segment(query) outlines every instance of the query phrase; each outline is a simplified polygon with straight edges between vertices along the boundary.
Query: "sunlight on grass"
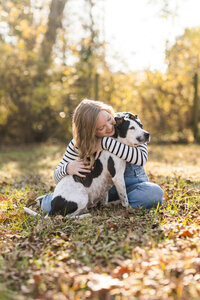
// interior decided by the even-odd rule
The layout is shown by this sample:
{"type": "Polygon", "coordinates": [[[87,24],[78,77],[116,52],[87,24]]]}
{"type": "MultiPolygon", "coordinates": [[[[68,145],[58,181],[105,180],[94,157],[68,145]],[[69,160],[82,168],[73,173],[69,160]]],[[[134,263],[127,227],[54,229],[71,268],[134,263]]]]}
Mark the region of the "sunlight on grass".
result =
{"type": "Polygon", "coordinates": [[[15,176],[19,176],[20,172],[18,163],[13,161],[9,162],[7,162],[6,165],[3,166],[0,171],[0,178],[5,177],[5,173],[6,174],[6,178],[10,179],[15,176]]]}
{"type": "Polygon", "coordinates": [[[0,175],[0,216],[1,220],[0,231],[0,245],[2,249],[0,280],[0,289],[4,282],[3,299],[11,299],[15,292],[25,298],[30,295],[31,299],[38,296],[47,299],[54,299],[58,295],[65,300],[70,295],[71,299],[86,299],[86,295],[97,299],[103,289],[109,297],[113,295],[115,300],[120,295],[128,299],[132,296],[143,298],[148,296],[148,300],[165,298],[175,300],[183,296],[187,299],[197,300],[200,292],[199,279],[197,272],[200,267],[198,258],[200,251],[200,216],[199,168],[196,164],[200,165],[199,146],[195,145],[186,146],[182,145],[162,146],[151,145],[149,159],[146,168],[150,180],[160,185],[165,192],[163,205],[154,209],[149,210],[141,208],[135,209],[130,208],[126,210],[119,205],[106,208],[95,208],[91,210],[91,217],[86,219],[67,219],[61,216],[50,218],[33,217],[24,213],[23,206],[25,205],[44,215],[35,205],[34,199],[38,196],[52,191],[54,187],[52,173],[63,154],[63,145],[52,145],[47,143],[18,149],[7,148],[5,153],[0,153],[0,164],[2,168],[0,175]],[[116,279],[119,286],[112,286],[112,281],[116,279]],[[96,291],[98,285],[102,287],[96,291]]]}
{"type": "Polygon", "coordinates": [[[149,161],[145,167],[148,173],[151,174],[153,169],[153,174],[159,176],[168,176],[175,177],[179,176],[183,178],[198,180],[199,182],[200,166],[200,146],[192,144],[187,146],[183,145],[160,145],[162,146],[154,145],[149,145],[149,161]]]}

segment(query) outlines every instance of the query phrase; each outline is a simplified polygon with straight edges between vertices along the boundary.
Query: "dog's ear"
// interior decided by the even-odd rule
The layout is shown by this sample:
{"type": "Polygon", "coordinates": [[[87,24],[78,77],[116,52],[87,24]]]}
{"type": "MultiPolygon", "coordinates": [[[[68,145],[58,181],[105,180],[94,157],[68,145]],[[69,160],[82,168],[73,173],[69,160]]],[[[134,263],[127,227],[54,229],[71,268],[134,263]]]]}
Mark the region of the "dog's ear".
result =
{"type": "Polygon", "coordinates": [[[133,120],[135,120],[139,117],[137,115],[129,114],[129,118],[133,120]]]}
{"type": "Polygon", "coordinates": [[[116,126],[117,125],[121,125],[124,121],[124,117],[115,117],[116,126]]]}
{"type": "Polygon", "coordinates": [[[143,125],[140,120],[136,114],[133,114],[129,112],[127,113],[126,114],[127,118],[133,120],[142,128],[143,128],[143,125]]]}

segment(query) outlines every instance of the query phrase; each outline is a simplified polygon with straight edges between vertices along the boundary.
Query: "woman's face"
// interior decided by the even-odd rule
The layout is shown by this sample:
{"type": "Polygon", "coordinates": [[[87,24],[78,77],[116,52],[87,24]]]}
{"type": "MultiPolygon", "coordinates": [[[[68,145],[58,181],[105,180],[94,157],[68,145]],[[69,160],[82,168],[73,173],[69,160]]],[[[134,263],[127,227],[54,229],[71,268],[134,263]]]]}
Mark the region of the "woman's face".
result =
{"type": "Polygon", "coordinates": [[[97,120],[96,129],[96,135],[99,139],[100,138],[107,136],[113,136],[115,131],[114,128],[115,121],[111,114],[104,110],[103,110],[99,112],[97,120]]]}

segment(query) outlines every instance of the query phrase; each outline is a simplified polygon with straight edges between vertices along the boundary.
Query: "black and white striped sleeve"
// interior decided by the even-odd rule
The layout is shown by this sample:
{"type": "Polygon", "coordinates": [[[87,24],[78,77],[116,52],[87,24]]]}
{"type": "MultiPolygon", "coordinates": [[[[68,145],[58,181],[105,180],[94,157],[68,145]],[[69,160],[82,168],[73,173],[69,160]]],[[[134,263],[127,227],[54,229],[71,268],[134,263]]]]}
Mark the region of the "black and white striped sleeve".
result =
{"type": "Polygon", "coordinates": [[[79,158],[78,153],[78,149],[76,146],[74,149],[74,140],[72,140],[68,145],[62,159],[54,171],[53,178],[54,178],[54,182],[57,184],[63,177],[67,175],[67,167],[69,163],[79,158]]]}
{"type": "Polygon", "coordinates": [[[102,149],[107,150],[122,159],[129,163],[134,164],[140,166],[144,166],[148,159],[148,155],[147,144],[144,144],[134,147],[124,144],[111,137],[106,137],[102,138],[102,149]]]}

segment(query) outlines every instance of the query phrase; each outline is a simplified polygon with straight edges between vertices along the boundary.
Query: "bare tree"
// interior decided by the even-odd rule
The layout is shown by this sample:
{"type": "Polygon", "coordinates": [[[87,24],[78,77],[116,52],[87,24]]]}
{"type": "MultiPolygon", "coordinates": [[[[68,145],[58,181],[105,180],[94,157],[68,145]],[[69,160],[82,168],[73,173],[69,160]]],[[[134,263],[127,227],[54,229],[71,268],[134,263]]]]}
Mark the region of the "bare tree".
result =
{"type": "Polygon", "coordinates": [[[41,53],[40,60],[41,62],[39,71],[43,70],[43,74],[48,67],[50,63],[52,50],[56,40],[57,29],[61,28],[62,26],[62,21],[63,13],[67,0],[52,0],[50,7],[50,13],[49,13],[47,29],[46,33],[45,33],[43,41],[41,45],[41,53]]]}

